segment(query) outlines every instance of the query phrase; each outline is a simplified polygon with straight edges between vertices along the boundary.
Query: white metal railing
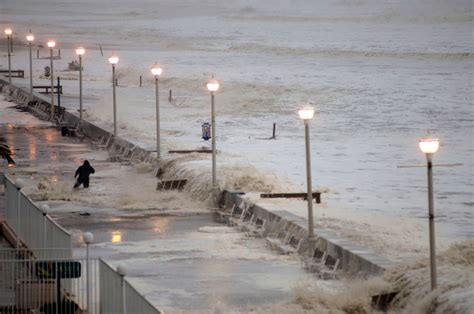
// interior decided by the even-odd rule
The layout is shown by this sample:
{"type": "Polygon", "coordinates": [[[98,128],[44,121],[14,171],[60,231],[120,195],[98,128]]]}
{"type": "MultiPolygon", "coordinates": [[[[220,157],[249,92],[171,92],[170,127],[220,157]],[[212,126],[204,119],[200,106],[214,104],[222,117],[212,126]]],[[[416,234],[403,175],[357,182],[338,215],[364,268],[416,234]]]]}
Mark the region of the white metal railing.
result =
{"type": "MultiPolygon", "coordinates": [[[[60,226],[45,213],[27,196],[18,188],[10,177],[5,174],[5,218],[8,225],[17,236],[30,250],[34,252],[40,248],[54,248],[69,249],[69,257],[72,256],[72,237],[70,233],[60,226]]],[[[57,251],[52,250],[50,251],[41,251],[43,255],[46,252],[53,254],[57,251]]],[[[64,258],[64,255],[56,256],[52,255],[51,258],[64,258]]]]}
{"type": "Polygon", "coordinates": [[[121,275],[102,259],[92,258],[36,259],[28,249],[1,249],[0,254],[0,313],[36,312],[53,313],[123,314],[127,313],[154,314],[162,313],[141,295],[122,275],[121,275]]]}
{"type": "Polygon", "coordinates": [[[101,259],[90,259],[88,253],[86,258],[72,258],[72,243],[71,234],[65,230],[39,209],[37,205],[19,189],[11,179],[5,174],[4,178],[5,210],[4,215],[7,223],[12,230],[27,247],[20,249],[0,249],[0,303],[1,313],[16,313],[20,311],[62,313],[76,313],[83,312],[91,314],[100,313],[118,314],[123,313],[159,314],[160,312],[121,275],[101,259]],[[62,278],[61,271],[70,272],[74,278],[62,278]]]}
{"type": "Polygon", "coordinates": [[[99,261],[100,283],[100,313],[105,314],[131,314],[135,313],[148,314],[158,314],[162,312],[157,309],[126,280],[123,275],[121,275],[117,272],[109,265],[101,259],[99,261]]]}
{"type": "Polygon", "coordinates": [[[29,259],[46,260],[57,259],[55,258],[62,259],[60,260],[69,258],[69,249],[65,248],[66,249],[36,249],[34,253],[30,250],[26,248],[16,249],[18,248],[0,248],[0,260],[18,260],[29,259]]]}
{"type": "Polygon", "coordinates": [[[124,280],[125,288],[125,294],[127,313],[131,313],[129,314],[135,313],[156,314],[161,312],[155,307],[142,295],[126,280],[124,280]]]}
{"type": "Polygon", "coordinates": [[[4,183],[5,205],[5,219],[11,228],[16,228],[17,222],[18,195],[18,191],[12,180],[5,175],[4,178],[4,183]]]}
{"type": "Polygon", "coordinates": [[[18,255],[24,254],[29,255],[23,250],[14,250],[0,252],[0,301],[1,313],[16,313],[20,312],[31,313],[35,312],[56,313],[87,313],[94,314],[99,312],[99,292],[97,279],[99,270],[98,259],[88,259],[83,258],[50,260],[32,259],[27,256],[23,258],[18,255]]]}
{"type": "Polygon", "coordinates": [[[116,273],[114,269],[102,260],[101,259],[99,263],[100,279],[100,289],[99,289],[101,297],[100,308],[100,312],[104,314],[118,314],[123,313],[122,290],[122,282],[121,276],[116,273]]]}

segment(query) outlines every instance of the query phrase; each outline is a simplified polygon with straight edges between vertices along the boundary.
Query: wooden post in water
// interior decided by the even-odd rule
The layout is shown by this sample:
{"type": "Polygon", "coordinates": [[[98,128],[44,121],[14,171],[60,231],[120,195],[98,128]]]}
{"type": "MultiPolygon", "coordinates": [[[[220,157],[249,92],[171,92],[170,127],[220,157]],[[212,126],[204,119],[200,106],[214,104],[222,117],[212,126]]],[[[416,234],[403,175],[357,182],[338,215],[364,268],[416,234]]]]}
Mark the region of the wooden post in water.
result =
{"type": "Polygon", "coordinates": [[[37,59],[39,59],[39,49],[37,49],[37,59]]]}
{"type": "Polygon", "coordinates": [[[272,139],[276,139],[276,123],[273,123],[273,128],[272,139]]]}
{"type": "Polygon", "coordinates": [[[142,77],[140,74],[139,79],[139,87],[142,87],[142,77]]]}
{"type": "Polygon", "coordinates": [[[99,45],[100,50],[101,54],[102,57],[103,55],[103,51],[101,45],[99,45]]]}
{"type": "Polygon", "coordinates": [[[172,98],[172,91],[170,88],[169,92],[169,96],[168,99],[171,104],[172,98]]]}

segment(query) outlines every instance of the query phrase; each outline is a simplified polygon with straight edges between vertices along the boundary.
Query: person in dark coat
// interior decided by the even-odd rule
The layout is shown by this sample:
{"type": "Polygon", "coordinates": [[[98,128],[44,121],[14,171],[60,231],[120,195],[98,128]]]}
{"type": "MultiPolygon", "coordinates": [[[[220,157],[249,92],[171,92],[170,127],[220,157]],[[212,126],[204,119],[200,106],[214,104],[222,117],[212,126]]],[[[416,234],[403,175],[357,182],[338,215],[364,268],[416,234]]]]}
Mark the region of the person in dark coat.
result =
{"type": "Polygon", "coordinates": [[[95,169],[91,166],[87,159],[85,160],[81,166],[76,170],[75,175],[74,177],[78,179],[74,185],[74,188],[78,188],[82,183],[85,189],[89,187],[89,175],[95,173],[95,169]]]}

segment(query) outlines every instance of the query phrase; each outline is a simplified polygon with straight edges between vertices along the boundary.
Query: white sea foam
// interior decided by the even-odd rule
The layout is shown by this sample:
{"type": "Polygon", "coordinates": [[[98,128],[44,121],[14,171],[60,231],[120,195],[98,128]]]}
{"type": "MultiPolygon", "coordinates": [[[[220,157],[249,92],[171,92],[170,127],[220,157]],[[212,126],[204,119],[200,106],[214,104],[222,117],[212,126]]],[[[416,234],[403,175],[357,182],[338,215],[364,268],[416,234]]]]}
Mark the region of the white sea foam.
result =
{"type": "Polygon", "coordinates": [[[429,260],[425,259],[412,263],[404,264],[387,272],[384,277],[393,285],[392,289],[399,292],[393,303],[392,307],[396,309],[403,309],[403,313],[472,313],[474,309],[474,241],[470,240],[459,243],[453,245],[439,256],[437,260],[438,264],[438,288],[431,292],[429,266],[429,260]]]}
{"type": "MultiPolygon", "coordinates": [[[[211,201],[212,182],[209,161],[209,156],[204,156],[196,154],[192,154],[182,157],[172,157],[164,158],[160,167],[163,169],[162,180],[173,180],[186,179],[187,183],[185,189],[194,197],[202,200],[211,201]]],[[[233,190],[270,192],[276,189],[282,190],[284,186],[291,186],[272,174],[264,174],[252,166],[232,165],[222,165],[218,171],[220,179],[218,183],[221,190],[226,189],[233,190]]]]}
{"type": "MultiPolygon", "coordinates": [[[[389,308],[389,313],[411,313],[415,314],[428,313],[455,313],[464,314],[471,313],[474,309],[473,295],[474,291],[473,260],[474,247],[472,241],[452,246],[449,250],[442,254],[439,272],[439,288],[430,293],[429,269],[427,261],[421,261],[413,263],[406,263],[399,267],[389,271],[384,277],[377,277],[367,280],[353,280],[344,282],[332,287],[330,282],[320,283],[312,281],[302,281],[293,288],[293,298],[289,301],[284,301],[274,304],[262,306],[250,306],[239,309],[229,308],[223,304],[216,304],[212,310],[216,313],[316,313],[380,313],[376,309],[372,308],[371,303],[372,296],[397,291],[397,295],[389,308]]],[[[178,310],[171,313],[205,313],[201,311],[186,311],[178,310]]]]}

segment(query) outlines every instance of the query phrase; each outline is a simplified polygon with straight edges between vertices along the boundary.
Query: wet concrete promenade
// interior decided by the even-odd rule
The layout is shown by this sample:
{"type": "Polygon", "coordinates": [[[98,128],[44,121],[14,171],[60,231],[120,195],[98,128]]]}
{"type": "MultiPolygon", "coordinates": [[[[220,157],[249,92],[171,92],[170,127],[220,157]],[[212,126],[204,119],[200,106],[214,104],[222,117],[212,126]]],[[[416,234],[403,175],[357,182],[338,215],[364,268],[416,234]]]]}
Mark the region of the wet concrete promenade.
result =
{"type": "Polygon", "coordinates": [[[125,264],[128,268],[130,282],[156,306],[164,310],[229,309],[251,305],[259,305],[278,302],[291,297],[294,285],[311,275],[303,271],[298,260],[294,257],[282,256],[267,248],[264,240],[250,237],[233,229],[214,223],[210,214],[203,204],[193,201],[189,196],[175,192],[154,192],[155,179],[151,172],[139,173],[133,165],[115,163],[108,160],[108,153],[94,150],[88,141],[72,137],[63,137],[57,129],[37,120],[28,114],[7,107],[14,104],[2,102],[0,108],[0,133],[15,152],[16,166],[7,168],[10,175],[26,179],[25,191],[36,200],[51,205],[51,215],[59,224],[72,232],[75,239],[75,256],[84,255],[84,245],[81,240],[82,232],[94,232],[95,240],[92,249],[92,256],[102,256],[114,266],[125,264]],[[82,189],[72,192],[73,173],[86,157],[98,171],[91,179],[90,190],[82,189]]]}

